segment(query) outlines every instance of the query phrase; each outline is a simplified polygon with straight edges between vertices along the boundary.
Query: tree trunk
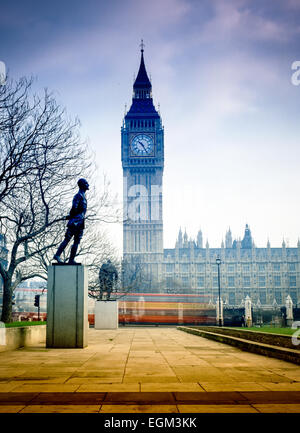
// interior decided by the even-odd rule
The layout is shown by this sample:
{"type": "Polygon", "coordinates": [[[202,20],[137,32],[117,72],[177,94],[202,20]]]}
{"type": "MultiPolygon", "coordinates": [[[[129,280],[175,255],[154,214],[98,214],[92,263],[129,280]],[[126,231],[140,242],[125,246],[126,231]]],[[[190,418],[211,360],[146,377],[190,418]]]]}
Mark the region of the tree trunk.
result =
{"type": "Polygon", "coordinates": [[[6,278],[3,282],[3,299],[2,312],[1,321],[5,323],[13,322],[12,321],[12,299],[11,284],[11,280],[6,278]]]}

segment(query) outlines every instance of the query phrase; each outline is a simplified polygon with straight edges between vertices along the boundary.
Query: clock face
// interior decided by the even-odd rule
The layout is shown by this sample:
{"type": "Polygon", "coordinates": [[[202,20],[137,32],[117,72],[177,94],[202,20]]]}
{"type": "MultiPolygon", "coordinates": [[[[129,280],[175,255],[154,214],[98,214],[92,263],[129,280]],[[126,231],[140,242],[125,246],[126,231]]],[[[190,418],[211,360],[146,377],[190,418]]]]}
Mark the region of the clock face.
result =
{"type": "Polygon", "coordinates": [[[144,134],[139,134],[134,137],[131,143],[131,149],[133,154],[137,156],[148,156],[152,154],[153,154],[154,146],[153,139],[150,135],[144,134]]]}

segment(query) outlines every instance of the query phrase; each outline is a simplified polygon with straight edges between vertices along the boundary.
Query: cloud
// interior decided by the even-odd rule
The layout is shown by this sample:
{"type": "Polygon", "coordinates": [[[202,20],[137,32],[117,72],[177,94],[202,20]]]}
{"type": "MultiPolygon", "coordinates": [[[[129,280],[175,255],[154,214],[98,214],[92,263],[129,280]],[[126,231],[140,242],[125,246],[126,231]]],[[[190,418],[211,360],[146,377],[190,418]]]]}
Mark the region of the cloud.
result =
{"type": "Polygon", "coordinates": [[[188,13],[192,11],[192,6],[188,1],[184,0],[152,0],[151,2],[147,0],[136,0],[132,1],[129,13],[132,17],[136,24],[143,23],[143,25],[150,24],[156,26],[155,27],[163,25],[164,26],[173,25],[177,23],[183,19],[188,13]]]}
{"type": "Polygon", "coordinates": [[[285,0],[283,3],[285,8],[287,9],[296,10],[300,10],[300,4],[299,0],[285,0]]]}
{"type": "Polygon", "coordinates": [[[236,0],[229,1],[217,0],[211,0],[214,7],[214,16],[205,24],[200,37],[202,41],[212,40],[225,41],[229,39],[239,42],[243,39],[245,40],[264,41],[282,41],[287,42],[293,34],[298,32],[298,26],[294,27],[290,25],[283,20],[272,18],[267,16],[263,16],[261,12],[254,8],[250,8],[252,3],[248,1],[236,0]]]}
{"type": "Polygon", "coordinates": [[[99,15],[100,25],[91,24],[82,23],[82,25],[73,27],[58,25],[43,43],[36,42],[29,58],[27,56],[27,68],[38,73],[50,70],[55,70],[61,73],[68,71],[72,74],[85,74],[91,72],[107,70],[111,73],[129,64],[133,65],[133,59],[136,58],[136,68],[132,67],[132,72],[138,68],[138,52],[140,40],[143,38],[146,45],[146,53],[151,55],[156,50],[160,52],[160,58],[165,58],[165,66],[168,55],[168,49],[172,47],[174,53],[173,45],[163,42],[161,34],[171,27],[174,28],[190,12],[190,4],[184,0],[154,0],[150,2],[145,0],[130,0],[125,2],[117,1],[107,14],[106,21],[101,17],[102,9],[101,1],[98,7],[94,6],[93,12],[94,16],[99,15]],[[131,46],[137,50],[130,52],[131,46]]]}

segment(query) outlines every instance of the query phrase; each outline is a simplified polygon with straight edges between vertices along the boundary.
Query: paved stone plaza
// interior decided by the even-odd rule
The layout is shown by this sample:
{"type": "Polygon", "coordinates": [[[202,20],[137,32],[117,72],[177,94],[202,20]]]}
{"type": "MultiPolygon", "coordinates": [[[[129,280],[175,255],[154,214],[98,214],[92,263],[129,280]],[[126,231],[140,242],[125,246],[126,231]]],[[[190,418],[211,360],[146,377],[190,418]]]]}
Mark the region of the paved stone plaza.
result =
{"type": "Polygon", "coordinates": [[[0,353],[0,412],[36,413],[41,412],[135,412],[182,413],[233,412],[237,413],[280,412],[293,412],[300,413],[300,367],[294,364],[242,351],[233,347],[182,332],[174,328],[160,327],[128,327],[110,331],[89,329],[89,346],[83,349],[46,349],[45,344],[35,347],[0,353]]]}

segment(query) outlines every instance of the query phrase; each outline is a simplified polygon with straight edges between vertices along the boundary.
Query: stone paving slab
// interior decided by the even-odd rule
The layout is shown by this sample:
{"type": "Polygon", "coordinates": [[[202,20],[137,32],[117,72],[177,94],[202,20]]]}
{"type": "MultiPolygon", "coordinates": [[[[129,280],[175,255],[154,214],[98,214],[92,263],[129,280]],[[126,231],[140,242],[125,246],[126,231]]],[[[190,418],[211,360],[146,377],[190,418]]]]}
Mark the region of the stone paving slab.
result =
{"type": "Polygon", "coordinates": [[[235,404],[248,403],[250,399],[238,392],[206,392],[202,393],[194,392],[175,392],[174,395],[176,401],[185,404],[190,403],[195,401],[199,404],[203,403],[204,404],[212,404],[216,403],[229,404],[235,404]]]}
{"type": "Polygon", "coordinates": [[[103,384],[104,383],[99,384],[95,383],[97,384],[86,384],[80,385],[78,389],[76,391],[77,393],[88,392],[93,392],[91,393],[100,392],[140,392],[141,390],[141,385],[135,383],[131,384],[127,383],[123,384],[113,384],[115,383],[103,384]]]}
{"type": "Polygon", "coordinates": [[[142,405],[138,404],[132,405],[116,405],[102,405],[99,413],[178,413],[179,411],[176,405],[159,405],[155,404],[149,405],[142,405]]]}
{"type": "Polygon", "coordinates": [[[290,392],[282,391],[273,391],[259,392],[255,391],[249,392],[242,391],[241,394],[244,397],[249,401],[253,403],[266,403],[264,404],[271,403],[295,403],[300,404],[300,391],[288,391],[290,392]]]}
{"type": "Polygon", "coordinates": [[[300,391],[285,392],[279,391],[266,391],[260,392],[255,391],[251,392],[109,392],[105,393],[93,392],[86,392],[76,393],[72,392],[60,393],[53,392],[27,393],[0,393],[0,406],[66,406],[66,405],[73,406],[77,405],[81,406],[96,405],[103,406],[110,405],[158,405],[162,406],[167,405],[175,405],[210,406],[214,405],[237,406],[281,405],[295,405],[300,407],[300,391]]]}
{"type": "Polygon", "coordinates": [[[288,362],[251,353],[247,353],[228,345],[193,335],[184,333],[174,328],[132,328],[129,327],[105,331],[89,329],[89,347],[82,349],[48,349],[41,344],[34,348],[26,348],[0,353],[0,412],[36,413],[41,412],[105,412],[109,413],[128,412],[156,412],[160,413],[217,412],[273,412],[300,413],[300,366],[288,362]]]}
{"type": "Polygon", "coordinates": [[[178,407],[178,413],[258,413],[260,411],[250,405],[237,406],[229,405],[223,404],[225,405],[213,405],[215,404],[205,405],[190,404],[184,405],[180,404],[176,407],[178,407]]]}
{"type": "Polygon", "coordinates": [[[90,405],[101,404],[107,396],[107,393],[92,393],[88,392],[76,393],[50,393],[44,392],[36,395],[30,402],[31,405],[43,405],[54,404],[58,405],[62,404],[83,405],[90,405]]]}
{"type": "Polygon", "coordinates": [[[128,404],[166,404],[175,403],[175,395],[171,392],[140,392],[136,393],[132,392],[114,392],[110,393],[107,393],[104,400],[104,403],[124,403],[128,402],[128,404]]]}
{"type": "Polygon", "coordinates": [[[262,413],[300,413],[300,404],[256,404],[252,406],[259,412],[262,413]]]}
{"type": "Polygon", "coordinates": [[[58,405],[29,405],[21,409],[18,413],[99,413],[101,406],[99,405],[65,405],[62,404],[58,405]]]}
{"type": "Polygon", "coordinates": [[[144,392],[159,392],[163,391],[170,392],[180,392],[178,391],[185,392],[205,392],[205,391],[201,385],[197,383],[179,383],[181,382],[173,383],[157,383],[153,382],[155,383],[141,383],[141,391],[144,392]]]}

